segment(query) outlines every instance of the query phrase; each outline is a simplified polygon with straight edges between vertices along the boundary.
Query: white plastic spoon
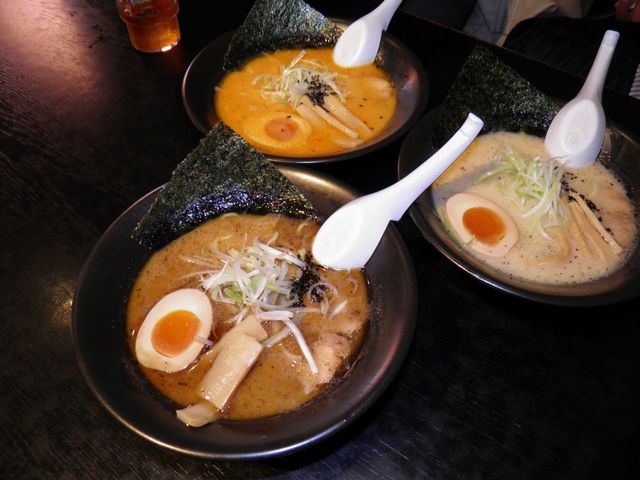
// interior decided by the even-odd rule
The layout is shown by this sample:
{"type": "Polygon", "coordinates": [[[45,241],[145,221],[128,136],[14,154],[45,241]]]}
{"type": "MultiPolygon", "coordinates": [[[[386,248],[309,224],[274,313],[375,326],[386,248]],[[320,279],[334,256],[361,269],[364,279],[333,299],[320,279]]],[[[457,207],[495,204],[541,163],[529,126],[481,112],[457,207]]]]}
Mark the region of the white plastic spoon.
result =
{"type": "Polygon", "coordinates": [[[387,29],[392,17],[402,0],[384,0],[375,10],[357,20],[344,30],[334,48],[333,58],[336,64],[345,67],[354,67],[373,63],[379,48],[382,31],[387,29]]]}
{"type": "Polygon", "coordinates": [[[601,97],[605,79],[619,36],[618,32],[610,30],[605,33],[593,64],[582,88],[577,96],[569,102],[557,113],[548,129],[545,139],[545,145],[551,156],[557,158],[565,165],[574,168],[584,167],[593,163],[597,157],[603,143],[606,124],[604,112],[601,103],[601,97]]]}
{"type": "Polygon", "coordinates": [[[399,220],[404,213],[417,197],[443,173],[468,146],[482,129],[483,122],[471,112],[464,124],[443,147],[405,178],[382,190],[356,199],[343,206],[335,212],[324,222],[316,236],[312,248],[312,252],[316,262],[329,268],[342,269],[360,268],[364,266],[375,250],[390,220],[399,220]]]}

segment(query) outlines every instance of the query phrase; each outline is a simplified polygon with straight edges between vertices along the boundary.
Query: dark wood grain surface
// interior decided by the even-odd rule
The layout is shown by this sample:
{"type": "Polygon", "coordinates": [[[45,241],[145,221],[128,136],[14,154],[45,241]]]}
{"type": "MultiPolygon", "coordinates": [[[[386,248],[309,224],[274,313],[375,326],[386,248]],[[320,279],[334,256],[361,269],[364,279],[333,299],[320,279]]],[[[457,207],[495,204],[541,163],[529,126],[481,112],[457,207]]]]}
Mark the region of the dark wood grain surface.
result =
{"type": "MultiPolygon", "coordinates": [[[[182,43],[167,54],[144,55],[133,50],[112,0],[14,0],[0,3],[0,313],[0,479],[197,478],[391,478],[475,479],[486,478],[640,478],[640,327],[637,300],[606,308],[568,309],[533,304],[498,293],[474,280],[442,257],[420,235],[408,216],[398,223],[417,270],[420,301],[417,333],[405,364],[387,392],[363,417],[331,439],[293,456],[261,462],[216,462],[186,457],[152,445],[117,422],[97,401],[79,373],[70,332],[72,298],[79,271],[101,234],[128,205],[166,180],[175,166],[201,138],[184,111],[180,95],[181,79],[191,59],[209,42],[240,23],[252,2],[181,2],[182,43]]],[[[417,53],[428,73],[431,87],[429,108],[440,104],[475,40],[448,29],[402,13],[391,22],[390,31],[417,53]]],[[[368,157],[318,168],[368,193],[395,181],[400,140],[368,157]]],[[[495,49],[498,55],[549,95],[568,99],[576,93],[582,80],[505,50],[495,49]]],[[[640,102],[608,90],[603,97],[608,117],[640,138],[640,102]]],[[[310,3],[329,15],[352,18],[367,11],[369,2],[317,1],[310,3]]]]}

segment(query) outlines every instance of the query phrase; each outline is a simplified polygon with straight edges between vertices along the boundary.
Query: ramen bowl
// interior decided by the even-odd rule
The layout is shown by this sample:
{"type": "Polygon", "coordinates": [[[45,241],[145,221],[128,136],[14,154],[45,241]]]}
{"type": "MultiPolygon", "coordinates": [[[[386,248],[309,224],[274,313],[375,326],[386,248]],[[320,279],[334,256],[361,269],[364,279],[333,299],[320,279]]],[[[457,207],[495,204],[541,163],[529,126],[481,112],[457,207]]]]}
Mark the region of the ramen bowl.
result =
{"type": "MultiPolygon", "coordinates": [[[[617,303],[640,295],[640,249],[636,243],[625,263],[611,274],[585,283],[554,285],[534,282],[516,277],[492,267],[470,252],[454,239],[436,210],[431,188],[428,188],[409,209],[411,217],[424,237],[452,263],[480,281],[503,292],[536,302],[566,306],[590,306],[617,303]]],[[[637,212],[640,205],[640,193],[635,186],[640,184],[640,146],[636,140],[618,128],[612,126],[607,129],[603,149],[600,155],[601,160],[626,188],[631,202],[637,212]]],[[[407,136],[400,151],[399,162],[399,177],[403,177],[412,171],[435,151],[430,142],[440,110],[439,108],[427,113],[407,136]]],[[[636,228],[640,229],[639,218],[635,215],[636,228]]]]}
{"type": "MultiPolygon", "coordinates": [[[[304,164],[329,163],[341,161],[365,155],[378,149],[396,140],[408,131],[422,115],[428,99],[428,82],[427,75],[419,60],[406,46],[389,34],[384,32],[376,63],[387,75],[394,85],[397,97],[396,108],[390,120],[380,133],[356,147],[334,154],[316,157],[291,157],[275,155],[268,155],[271,160],[277,163],[304,164]]],[[[216,111],[215,100],[215,86],[219,84],[226,72],[222,68],[225,53],[234,32],[228,32],[210,43],[192,61],[185,74],[182,85],[182,95],[184,106],[189,117],[198,130],[205,134],[219,121],[216,111]]],[[[347,25],[344,21],[334,20],[342,29],[347,25]]]]}
{"type": "MultiPolygon", "coordinates": [[[[151,253],[130,237],[133,230],[158,194],[159,188],[136,202],[111,225],[98,242],[85,265],[79,279],[73,302],[72,331],[77,357],[84,378],[102,405],[122,424],[153,444],[189,455],[214,459],[237,460],[257,459],[292,453],[315,444],[347,426],[373,404],[391,382],[402,364],[414,332],[417,307],[415,276],[412,263],[401,237],[393,227],[388,228],[378,250],[366,268],[371,308],[370,318],[360,351],[344,377],[319,397],[289,413],[253,420],[221,420],[199,428],[188,428],[175,417],[176,405],[157,391],[145,377],[131,353],[127,341],[126,314],[127,302],[134,280],[151,253]]],[[[279,169],[314,205],[323,216],[327,216],[357,195],[351,188],[332,178],[296,167],[286,166],[279,169]]]]}

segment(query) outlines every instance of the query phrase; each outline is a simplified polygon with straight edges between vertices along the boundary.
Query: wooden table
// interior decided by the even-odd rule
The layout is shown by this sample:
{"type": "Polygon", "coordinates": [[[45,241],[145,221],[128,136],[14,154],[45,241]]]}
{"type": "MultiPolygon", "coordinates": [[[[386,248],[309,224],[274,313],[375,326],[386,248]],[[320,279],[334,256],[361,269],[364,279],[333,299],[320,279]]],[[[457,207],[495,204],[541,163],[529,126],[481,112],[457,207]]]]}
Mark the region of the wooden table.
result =
{"type": "MultiPolygon", "coordinates": [[[[533,304],[492,290],[453,266],[423,239],[407,215],[398,225],[415,262],[420,297],[418,327],[407,361],[390,388],[364,416],[329,440],[291,457],[259,462],[217,462],[185,457],[150,444],[117,422],[98,402],[80,375],[70,334],[72,297],[80,269],[100,235],[128,205],[166,180],[177,163],[196,145],[201,135],[190,122],[182,106],[180,87],[185,68],[203,46],[241,22],[251,2],[183,2],[180,18],[183,38],[179,46],[166,54],[145,55],[133,51],[112,0],[68,0],[63,2],[15,0],[0,4],[0,219],[1,312],[0,335],[0,477],[8,479],[171,478],[437,478],[640,478],[640,343],[639,300],[608,308],[568,309],[533,304]]],[[[428,109],[439,104],[476,41],[459,33],[411,16],[398,14],[389,30],[418,54],[428,73],[431,89],[428,109]]],[[[365,158],[318,168],[368,193],[395,181],[400,140],[365,158]]],[[[582,80],[498,48],[497,54],[550,96],[570,99],[577,91],[582,80]]],[[[607,90],[603,100],[609,118],[640,138],[640,102],[607,90]]],[[[311,3],[328,15],[352,18],[367,10],[362,2],[317,1],[311,3]]]]}

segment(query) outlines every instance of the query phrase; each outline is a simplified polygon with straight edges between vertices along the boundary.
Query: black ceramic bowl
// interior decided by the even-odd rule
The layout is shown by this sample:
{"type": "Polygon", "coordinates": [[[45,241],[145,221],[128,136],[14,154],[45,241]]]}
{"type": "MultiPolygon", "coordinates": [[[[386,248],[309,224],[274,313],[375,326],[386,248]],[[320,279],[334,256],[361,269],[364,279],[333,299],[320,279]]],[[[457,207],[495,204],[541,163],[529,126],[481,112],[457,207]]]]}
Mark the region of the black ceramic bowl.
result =
{"type": "MultiPolygon", "coordinates": [[[[538,284],[509,276],[490,267],[461,247],[448,233],[444,225],[436,213],[430,189],[427,189],[410,208],[410,215],[425,238],[453,263],[482,282],[508,293],[537,302],[567,306],[590,306],[617,303],[640,295],[640,248],[636,246],[625,266],[606,277],[587,283],[563,286],[538,284]]],[[[618,176],[627,187],[632,201],[638,212],[640,207],[640,191],[637,187],[640,183],[640,144],[616,127],[607,128],[603,150],[608,168],[618,176]]],[[[399,159],[399,178],[404,177],[435,152],[429,141],[439,109],[435,109],[422,118],[406,138],[401,149],[399,159]]],[[[638,225],[640,229],[640,219],[636,218],[638,225]]]]}
{"type": "MultiPolygon", "coordinates": [[[[420,118],[426,105],[428,96],[428,83],[427,76],[420,62],[410,50],[391,35],[383,33],[377,64],[389,75],[395,86],[398,100],[396,110],[389,123],[380,134],[356,148],[334,155],[319,157],[286,157],[269,155],[270,159],[278,163],[305,164],[336,162],[367,154],[389,143],[403,135],[420,118]]],[[[188,115],[196,127],[205,134],[219,121],[216,115],[214,103],[215,86],[218,85],[225,73],[222,69],[223,59],[229,43],[234,32],[228,32],[205,47],[192,61],[185,74],[182,86],[183,102],[188,115]]],[[[339,26],[346,26],[344,22],[335,20],[339,26]]]]}
{"type": "MultiPolygon", "coordinates": [[[[381,243],[365,269],[370,282],[371,316],[361,351],[345,377],[326,393],[296,411],[259,420],[237,421],[224,420],[199,428],[187,428],[175,416],[176,406],[160,394],[143,376],[129,350],[126,337],[125,313],[127,300],[135,277],[150,254],[131,239],[132,230],[155,198],[156,190],[136,202],[113,223],[99,241],[83,268],[74,297],[72,327],[74,341],[81,370],[87,382],[102,404],[121,422],[136,433],[160,446],[191,455],[219,459],[254,459],[291,453],[310,445],[345,427],[369,407],[389,384],[401,365],[411,341],[415,325],[417,303],[415,277],[411,260],[398,232],[392,226],[387,229],[381,243]]],[[[281,171],[301,190],[323,215],[327,215],[357,195],[353,190],[332,178],[295,167],[280,167],[281,171]]]]}

